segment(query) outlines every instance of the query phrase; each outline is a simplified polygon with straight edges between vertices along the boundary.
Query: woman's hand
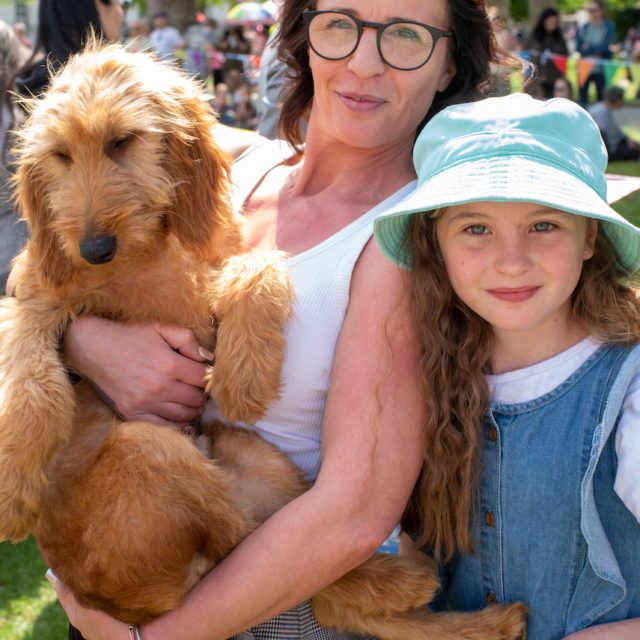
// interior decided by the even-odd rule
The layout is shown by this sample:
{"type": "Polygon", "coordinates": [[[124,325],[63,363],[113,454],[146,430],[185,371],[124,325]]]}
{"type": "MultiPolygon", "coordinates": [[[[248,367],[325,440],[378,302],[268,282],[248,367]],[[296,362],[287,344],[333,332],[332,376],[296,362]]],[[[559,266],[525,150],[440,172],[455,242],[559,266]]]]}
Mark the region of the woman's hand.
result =
{"type": "Polygon", "coordinates": [[[56,592],[57,596],[71,623],[82,635],[87,640],[130,640],[129,626],[115,619],[100,611],[86,608],[80,605],[67,587],[59,581],[52,571],[48,569],[46,576],[56,592]]]}
{"type": "Polygon", "coordinates": [[[91,316],[82,316],[69,326],[64,334],[63,347],[65,362],[88,379],[113,401],[121,415],[128,420],[146,420],[165,425],[181,427],[200,414],[205,403],[204,378],[207,361],[212,360],[213,355],[198,345],[193,332],[183,328],[155,323],[151,324],[128,324],[91,316]]]}

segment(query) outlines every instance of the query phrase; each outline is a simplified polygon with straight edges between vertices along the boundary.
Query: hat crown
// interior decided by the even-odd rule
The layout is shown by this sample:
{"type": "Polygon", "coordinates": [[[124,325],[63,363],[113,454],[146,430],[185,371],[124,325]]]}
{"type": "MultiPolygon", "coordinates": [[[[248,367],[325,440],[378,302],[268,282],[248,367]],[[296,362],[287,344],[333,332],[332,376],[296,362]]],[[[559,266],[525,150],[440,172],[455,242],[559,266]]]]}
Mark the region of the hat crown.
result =
{"type": "Polygon", "coordinates": [[[418,183],[421,184],[442,170],[458,164],[510,156],[527,157],[536,162],[557,168],[574,176],[594,189],[600,198],[606,201],[606,181],[604,175],[608,160],[606,150],[597,126],[587,112],[578,105],[565,99],[537,100],[526,94],[512,94],[501,98],[490,98],[476,102],[451,106],[434,116],[417,140],[413,154],[414,164],[418,172],[418,183]]]}

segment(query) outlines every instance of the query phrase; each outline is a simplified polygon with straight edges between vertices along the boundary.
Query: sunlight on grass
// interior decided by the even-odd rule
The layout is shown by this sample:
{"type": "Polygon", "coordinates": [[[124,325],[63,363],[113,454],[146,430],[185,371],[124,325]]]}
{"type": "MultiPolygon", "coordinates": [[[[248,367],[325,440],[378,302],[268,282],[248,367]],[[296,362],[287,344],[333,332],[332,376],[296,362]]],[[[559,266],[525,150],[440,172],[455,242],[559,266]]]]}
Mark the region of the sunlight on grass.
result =
{"type": "Polygon", "coordinates": [[[44,576],[46,568],[32,537],[16,545],[7,542],[0,543],[0,640],[64,640],[67,636],[68,625],[65,614],[58,602],[55,593],[44,576]]]}

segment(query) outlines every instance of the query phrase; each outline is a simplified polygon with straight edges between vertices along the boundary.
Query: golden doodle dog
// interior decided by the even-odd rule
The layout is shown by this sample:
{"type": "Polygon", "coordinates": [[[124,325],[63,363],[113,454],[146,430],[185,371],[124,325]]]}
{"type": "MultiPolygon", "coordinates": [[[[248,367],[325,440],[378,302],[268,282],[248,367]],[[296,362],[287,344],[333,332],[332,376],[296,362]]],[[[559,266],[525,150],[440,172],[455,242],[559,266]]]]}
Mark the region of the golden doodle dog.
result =
{"type": "MultiPolygon", "coordinates": [[[[98,608],[130,624],[144,623],[179,605],[188,590],[269,515],[308,488],[301,473],[288,458],[251,431],[219,423],[208,425],[208,457],[185,434],[144,422],[123,422],[86,381],[71,385],[57,347],[67,324],[82,313],[127,321],[156,321],[192,328],[201,344],[215,352],[215,362],[207,376],[207,389],[228,421],[255,422],[277,396],[284,348],[283,327],[291,312],[292,292],[288,274],[279,253],[243,253],[239,220],[230,210],[229,161],[215,141],[215,118],[200,87],[188,77],[145,54],[131,54],[118,46],[93,43],[54,77],[45,98],[30,103],[30,114],[20,134],[17,152],[16,196],[32,236],[14,267],[15,295],[0,302],[0,539],[20,540],[33,531],[45,561],[83,604],[98,608]]],[[[319,623],[394,640],[514,639],[523,635],[525,608],[521,605],[495,605],[474,613],[431,614],[426,606],[438,588],[437,573],[428,562],[380,553],[315,596],[312,603],[319,623]]]]}

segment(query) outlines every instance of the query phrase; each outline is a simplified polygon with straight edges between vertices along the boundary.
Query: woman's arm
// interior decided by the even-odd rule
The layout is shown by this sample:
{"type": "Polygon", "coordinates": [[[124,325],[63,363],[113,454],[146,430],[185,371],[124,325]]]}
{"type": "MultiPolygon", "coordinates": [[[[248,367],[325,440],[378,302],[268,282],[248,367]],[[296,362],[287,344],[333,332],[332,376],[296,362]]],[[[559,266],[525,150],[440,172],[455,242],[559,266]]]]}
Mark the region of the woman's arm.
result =
{"type": "Polygon", "coordinates": [[[564,640],[637,640],[640,636],[640,618],[636,618],[617,622],[593,626],[566,636],[564,640]]]}
{"type": "Polygon", "coordinates": [[[129,420],[138,419],[148,420],[161,424],[181,426],[198,416],[201,412],[205,402],[204,385],[206,361],[212,359],[212,354],[199,346],[192,332],[186,329],[154,323],[148,325],[123,323],[92,316],[81,316],[66,329],[63,344],[63,356],[67,364],[100,389],[116,406],[120,414],[129,420]]]}
{"type": "MultiPolygon", "coordinates": [[[[348,312],[339,338],[326,407],[323,436],[323,459],[321,472],[313,488],[281,509],[247,538],[188,594],[184,605],[143,627],[143,640],[161,640],[188,637],[194,640],[221,640],[269,618],[306,599],[369,557],[397,524],[422,464],[421,438],[425,407],[418,389],[418,350],[405,296],[399,269],[383,258],[376,245],[370,242],[360,259],[354,273],[348,312]]],[[[124,625],[117,627],[106,615],[79,608],[65,596],[63,602],[71,619],[88,640],[127,640],[128,632],[124,625]]]]}

